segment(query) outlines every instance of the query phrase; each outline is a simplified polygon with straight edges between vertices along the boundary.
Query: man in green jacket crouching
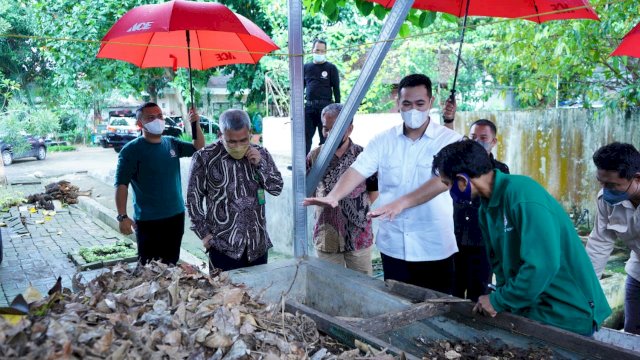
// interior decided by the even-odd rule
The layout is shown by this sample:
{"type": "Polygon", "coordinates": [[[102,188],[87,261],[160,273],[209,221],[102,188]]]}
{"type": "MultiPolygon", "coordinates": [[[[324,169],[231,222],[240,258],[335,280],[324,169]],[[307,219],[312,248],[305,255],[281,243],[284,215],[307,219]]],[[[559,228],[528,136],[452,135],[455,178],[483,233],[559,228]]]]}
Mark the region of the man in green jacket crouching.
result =
{"type": "Polygon", "coordinates": [[[495,169],[487,153],[481,145],[471,140],[465,140],[445,146],[433,159],[433,173],[440,176],[443,183],[449,187],[453,198],[466,202],[480,195],[479,224],[482,231],[493,272],[496,277],[496,291],[489,295],[481,296],[473,310],[494,317],[497,313],[506,311],[586,336],[591,336],[611,311],[587,254],[567,214],[557,201],[542,187],[529,177],[505,174],[495,169]]]}

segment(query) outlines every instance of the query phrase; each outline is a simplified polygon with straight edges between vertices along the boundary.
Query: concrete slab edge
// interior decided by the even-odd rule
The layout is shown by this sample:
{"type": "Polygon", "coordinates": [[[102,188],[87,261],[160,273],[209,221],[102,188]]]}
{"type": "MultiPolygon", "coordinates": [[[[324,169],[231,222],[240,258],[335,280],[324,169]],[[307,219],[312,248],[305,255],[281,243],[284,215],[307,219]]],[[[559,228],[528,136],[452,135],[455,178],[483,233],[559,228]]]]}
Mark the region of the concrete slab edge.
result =
{"type": "MultiPolygon", "coordinates": [[[[89,214],[92,218],[101,222],[117,232],[119,232],[119,224],[116,218],[117,215],[115,211],[106,207],[89,197],[81,196],[78,200],[77,206],[82,210],[89,214]]],[[[181,248],[180,257],[179,259],[196,267],[202,271],[207,271],[207,264],[200,259],[183,248],[181,248]]],[[[131,239],[135,244],[136,240],[135,235],[120,235],[131,239]]]]}

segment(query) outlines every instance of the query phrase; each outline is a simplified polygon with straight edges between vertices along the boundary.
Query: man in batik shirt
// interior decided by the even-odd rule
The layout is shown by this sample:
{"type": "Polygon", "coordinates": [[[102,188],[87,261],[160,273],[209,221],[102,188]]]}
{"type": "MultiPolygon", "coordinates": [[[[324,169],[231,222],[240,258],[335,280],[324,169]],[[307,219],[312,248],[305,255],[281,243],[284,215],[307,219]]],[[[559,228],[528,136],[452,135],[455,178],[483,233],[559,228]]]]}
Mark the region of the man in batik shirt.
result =
{"type": "Polygon", "coordinates": [[[219,124],[223,136],[220,140],[205,147],[193,155],[189,182],[187,192],[187,206],[192,222],[191,228],[201,239],[209,255],[211,268],[215,267],[224,271],[268,263],[268,249],[272,247],[267,231],[265,213],[265,191],[275,196],[282,192],[283,180],[270,154],[265,148],[250,143],[250,119],[245,111],[234,109],[225,111],[220,117],[219,124]]]}
{"type": "MultiPolygon", "coordinates": [[[[371,204],[378,197],[377,176],[373,175],[354,189],[350,195],[339,201],[339,205],[335,208],[327,207],[316,207],[316,222],[313,234],[316,250],[319,258],[328,261],[339,264],[353,270],[372,275],[371,253],[373,244],[373,236],[371,219],[366,217],[371,204]]],[[[363,150],[361,146],[353,143],[349,137],[353,129],[352,123],[347,130],[328,167],[324,177],[319,183],[314,196],[326,196],[333,188],[340,177],[351,165],[363,150]]],[[[325,139],[332,129],[343,106],[339,104],[330,104],[321,111],[322,129],[325,139]]],[[[317,158],[323,145],[308,153],[307,162],[307,170],[309,170],[317,158]]]]}

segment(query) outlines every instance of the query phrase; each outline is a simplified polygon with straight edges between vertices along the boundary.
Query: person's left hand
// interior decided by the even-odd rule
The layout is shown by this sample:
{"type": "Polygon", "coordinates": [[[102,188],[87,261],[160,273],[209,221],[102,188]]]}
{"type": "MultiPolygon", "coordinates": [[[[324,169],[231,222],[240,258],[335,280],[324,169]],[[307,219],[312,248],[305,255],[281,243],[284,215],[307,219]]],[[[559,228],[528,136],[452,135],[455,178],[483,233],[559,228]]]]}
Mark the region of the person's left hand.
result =
{"type": "Polygon", "coordinates": [[[196,111],[195,108],[192,107],[189,111],[190,121],[192,123],[196,122],[200,120],[200,116],[199,115],[196,111]]]}
{"type": "Polygon", "coordinates": [[[378,218],[378,217],[382,220],[386,220],[390,221],[394,220],[396,216],[402,212],[405,209],[402,201],[397,200],[385,205],[380,207],[366,214],[370,218],[378,218]]]}
{"type": "Polygon", "coordinates": [[[454,97],[453,101],[451,101],[451,99],[452,98],[448,98],[445,104],[442,117],[444,118],[442,119],[449,119],[454,120],[457,107],[457,105],[454,97]]]}
{"type": "Polygon", "coordinates": [[[260,152],[255,148],[250,146],[245,155],[249,161],[249,162],[255,166],[258,166],[262,158],[260,152]]]}
{"type": "Polygon", "coordinates": [[[483,295],[479,297],[478,301],[474,307],[472,311],[474,312],[472,313],[481,313],[488,316],[493,317],[497,316],[497,312],[492,306],[488,295],[483,295]]]}

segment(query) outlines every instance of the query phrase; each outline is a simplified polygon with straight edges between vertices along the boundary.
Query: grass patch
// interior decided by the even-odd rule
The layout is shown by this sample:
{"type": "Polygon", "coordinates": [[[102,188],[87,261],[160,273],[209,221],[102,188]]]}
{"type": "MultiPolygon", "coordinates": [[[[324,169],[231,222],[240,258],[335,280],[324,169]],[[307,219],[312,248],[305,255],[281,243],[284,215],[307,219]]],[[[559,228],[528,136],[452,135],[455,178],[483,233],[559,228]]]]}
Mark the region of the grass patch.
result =
{"type": "Polygon", "coordinates": [[[48,147],[48,151],[53,152],[68,152],[75,151],[77,150],[75,146],[69,145],[53,145],[55,146],[50,146],[48,147]]]}
{"type": "Polygon", "coordinates": [[[14,190],[7,186],[0,186],[0,210],[5,212],[9,210],[9,208],[26,203],[26,200],[21,192],[14,191],[14,190]]]}
{"type": "Polygon", "coordinates": [[[119,241],[112,245],[97,246],[86,248],[80,248],[79,254],[86,262],[90,263],[94,262],[121,259],[137,256],[137,251],[133,243],[126,241],[119,241]]]}
{"type": "MultiPolygon", "coordinates": [[[[207,134],[204,134],[205,142],[206,145],[210,144],[218,140],[218,138],[216,134],[205,133],[207,134]]],[[[187,142],[191,142],[193,141],[192,137],[188,134],[187,133],[183,133],[177,138],[180,140],[187,142]]]]}

